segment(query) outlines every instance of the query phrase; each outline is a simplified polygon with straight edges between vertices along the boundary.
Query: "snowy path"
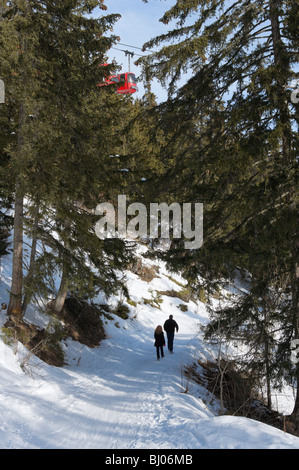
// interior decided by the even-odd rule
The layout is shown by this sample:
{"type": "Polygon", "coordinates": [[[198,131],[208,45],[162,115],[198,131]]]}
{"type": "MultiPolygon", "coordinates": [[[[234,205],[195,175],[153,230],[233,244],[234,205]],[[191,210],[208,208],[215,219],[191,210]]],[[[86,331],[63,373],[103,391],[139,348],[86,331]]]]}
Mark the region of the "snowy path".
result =
{"type": "Polygon", "coordinates": [[[153,344],[144,337],[128,335],[127,341],[119,345],[119,335],[102,343],[101,347],[93,350],[70,343],[71,352],[75,365],[60,369],[45,366],[38,372],[43,376],[32,379],[20,372],[11,351],[5,351],[12,368],[0,388],[0,412],[0,448],[120,449],[184,449],[217,448],[299,448],[299,440],[267,426],[243,418],[215,417],[206,408],[202,401],[189,394],[181,393],[180,360],[187,353],[186,336],[176,338],[176,351],[158,362],[155,357],[153,344]]]}
{"type": "MultiPolygon", "coordinates": [[[[205,354],[206,346],[198,340],[198,325],[206,320],[205,309],[188,303],[188,312],[183,312],[178,308],[181,300],[171,297],[164,297],[162,310],[143,304],[137,308],[133,320],[122,320],[117,317],[118,327],[112,322],[106,325],[108,337],[98,348],[92,349],[71,341],[67,342],[66,351],[69,364],[62,368],[51,367],[35,359],[32,368],[33,378],[25,374],[20,367],[17,355],[0,340],[0,448],[29,449],[191,449],[299,448],[299,439],[268,426],[247,419],[228,416],[219,417],[207,408],[200,396],[204,397],[194,384],[189,393],[182,393],[181,367],[192,362],[200,350],[205,354]],[[158,323],[162,325],[171,312],[181,328],[174,341],[174,354],[170,355],[167,350],[164,359],[156,360],[153,336],[154,330],[158,323]]],[[[132,276],[130,285],[132,297],[137,301],[150,295],[148,284],[142,282],[132,276]]],[[[150,288],[169,289],[165,279],[160,278],[152,282],[150,288]]]]}
{"type": "MultiPolygon", "coordinates": [[[[2,403],[5,408],[15,409],[13,413],[4,412],[7,433],[1,434],[1,447],[84,448],[101,448],[105,449],[130,448],[185,448],[186,442],[197,447],[198,443],[192,433],[192,426],[188,432],[188,422],[198,418],[209,417],[198,406],[197,399],[180,393],[180,365],[177,361],[178,353],[172,355],[166,354],[165,358],[158,362],[155,358],[153,345],[135,341],[134,352],[109,340],[96,350],[90,350],[83,348],[80,365],[61,369],[44,367],[40,372],[44,378],[30,379],[19,374],[21,381],[14,393],[1,393],[2,403]],[[27,382],[25,391],[22,382],[27,382]]],[[[12,384],[7,384],[10,390],[12,384]]]]}
{"type": "MultiPolygon", "coordinates": [[[[184,340],[181,347],[178,340],[175,354],[171,355],[166,352],[164,360],[156,361],[152,338],[149,342],[143,337],[129,336],[128,341],[117,345],[113,339],[103,343],[100,349],[92,351],[80,360],[80,377],[75,369],[67,371],[63,386],[69,398],[63,403],[63,407],[72,412],[77,424],[72,419],[71,430],[67,419],[63,419],[65,431],[59,433],[64,436],[59,446],[66,448],[76,447],[79,441],[81,448],[129,448],[133,449],[148,448],[185,448],[186,442],[197,447],[198,443],[192,433],[192,426],[188,432],[188,422],[213,415],[198,407],[198,402],[194,397],[181,394],[180,371],[180,348],[184,348],[184,340]],[[180,445],[178,437],[180,433],[182,441],[180,445]],[[94,429],[91,436],[90,425],[94,429]]],[[[56,431],[53,435],[54,443],[58,436],[56,431]]],[[[51,439],[51,434],[47,437],[51,439]]]]}

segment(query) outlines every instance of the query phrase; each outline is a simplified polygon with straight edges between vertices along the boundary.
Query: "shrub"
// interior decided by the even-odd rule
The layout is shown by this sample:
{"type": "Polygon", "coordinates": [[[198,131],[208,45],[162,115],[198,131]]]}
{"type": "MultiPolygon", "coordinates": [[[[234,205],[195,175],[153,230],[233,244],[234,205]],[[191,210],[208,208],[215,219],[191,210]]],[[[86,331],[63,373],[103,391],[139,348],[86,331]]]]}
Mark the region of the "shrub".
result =
{"type": "Polygon", "coordinates": [[[119,303],[114,313],[121,318],[126,320],[127,319],[129,318],[130,308],[124,304],[120,303],[119,303]]]}
{"type": "Polygon", "coordinates": [[[184,312],[188,311],[188,306],[184,304],[180,304],[179,306],[180,310],[184,312]]]}

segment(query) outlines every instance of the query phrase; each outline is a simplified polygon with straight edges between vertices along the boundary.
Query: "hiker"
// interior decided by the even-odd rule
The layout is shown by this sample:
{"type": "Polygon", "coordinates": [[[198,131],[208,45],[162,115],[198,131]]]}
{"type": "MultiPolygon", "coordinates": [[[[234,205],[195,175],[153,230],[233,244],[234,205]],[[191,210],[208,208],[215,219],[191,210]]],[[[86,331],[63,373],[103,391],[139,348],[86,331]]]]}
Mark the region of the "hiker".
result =
{"type": "Polygon", "coordinates": [[[164,324],[164,330],[166,331],[167,335],[168,345],[168,349],[171,354],[173,353],[173,344],[175,329],[178,333],[179,328],[177,323],[176,322],[173,318],[173,315],[169,315],[169,319],[166,320],[164,324]]]}
{"type": "Polygon", "coordinates": [[[161,359],[160,358],[160,352],[163,359],[164,355],[164,351],[163,348],[165,345],[165,339],[162,327],[161,325],[158,325],[156,329],[154,334],[155,342],[154,344],[156,348],[157,354],[157,360],[161,359]]]}

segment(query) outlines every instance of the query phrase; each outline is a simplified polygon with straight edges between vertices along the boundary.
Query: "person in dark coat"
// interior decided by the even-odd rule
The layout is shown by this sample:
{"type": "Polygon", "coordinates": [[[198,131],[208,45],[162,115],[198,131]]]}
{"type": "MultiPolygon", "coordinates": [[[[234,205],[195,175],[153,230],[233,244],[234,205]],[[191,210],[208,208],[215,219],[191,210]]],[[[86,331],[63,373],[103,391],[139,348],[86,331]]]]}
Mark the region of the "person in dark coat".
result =
{"type": "Polygon", "coordinates": [[[162,327],[161,325],[158,325],[156,329],[154,334],[155,342],[154,344],[156,348],[157,354],[157,360],[161,359],[160,358],[160,352],[163,359],[164,355],[164,351],[163,348],[165,345],[165,339],[162,327]]]}
{"type": "Polygon", "coordinates": [[[165,330],[167,334],[168,346],[168,350],[171,352],[169,353],[173,353],[173,343],[175,331],[175,329],[178,333],[179,328],[177,322],[173,319],[173,315],[169,315],[169,319],[166,320],[164,324],[164,330],[165,330]]]}

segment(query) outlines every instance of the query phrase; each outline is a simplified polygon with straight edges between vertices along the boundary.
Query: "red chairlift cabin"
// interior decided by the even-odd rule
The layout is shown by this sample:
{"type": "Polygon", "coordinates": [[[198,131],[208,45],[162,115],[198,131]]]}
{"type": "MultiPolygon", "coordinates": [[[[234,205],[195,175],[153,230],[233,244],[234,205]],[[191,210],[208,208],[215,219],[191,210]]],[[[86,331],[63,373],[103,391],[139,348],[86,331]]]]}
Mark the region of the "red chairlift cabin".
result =
{"type": "Polygon", "coordinates": [[[118,75],[118,80],[120,85],[119,85],[117,89],[117,93],[122,94],[132,94],[138,91],[137,82],[137,80],[135,74],[130,72],[126,72],[128,73],[122,73],[118,75]]]}
{"type": "MultiPolygon", "coordinates": [[[[97,86],[106,86],[118,84],[116,91],[120,94],[132,94],[138,91],[137,82],[137,80],[135,74],[131,72],[127,72],[125,73],[121,73],[116,75],[112,75],[106,78],[105,78],[103,83],[98,83],[97,86]]],[[[107,64],[103,64],[103,66],[109,65],[107,64]]]]}

